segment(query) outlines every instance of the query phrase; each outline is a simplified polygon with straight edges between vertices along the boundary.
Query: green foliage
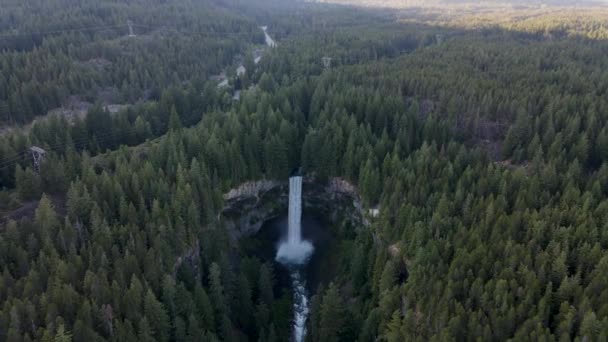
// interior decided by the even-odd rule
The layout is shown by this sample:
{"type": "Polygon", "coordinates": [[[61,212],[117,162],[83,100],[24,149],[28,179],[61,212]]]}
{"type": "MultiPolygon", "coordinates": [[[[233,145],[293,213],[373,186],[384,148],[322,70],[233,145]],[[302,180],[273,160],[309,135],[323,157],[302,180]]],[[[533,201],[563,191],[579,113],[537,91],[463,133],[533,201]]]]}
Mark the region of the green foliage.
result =
{"type": "Polygon", "coordinates": [[[319,335],[319,341],[325,341],[332,342],[341,340],[341,335],[344,334],[345,322],[345,306],[338,289],[334,283],[331,283],[323,298],[320,308],[319,335]]]}
{"type": "Polygon", "coordinates": [[[53,340],[55,342],[71,342],[72,340],[72,335],[65,331],[65,327],[62,323],[57,329],[57,331],[53,340]]]}
{"type": "Polygon", "coordinates": [[[27,201],[39,198],[41,191],[40,177],[29,167],[24,170],[19,166],[17,166],[15,175],[17,191],[18,191],[20,199],[24,201],[27,201]]]}
{"type": "MultiPolygon", "coordinates": [[[[224,8],[207,1],[141,4],[85,1],[78,6],[67,6],[65,0],[35,1],[23,12],[21,2],[10,1],[0,16],[0,31],[59,31],[89,24],[110,25],[132,18],[144,29],[136,39],[121,39],[122,32],[66,32],[51,36],[10,39],[0,56],[0,121],[25,123],[76,95],[96,101],[84,118],[49,118],[0,137],[0,159],[11,163],[0,165],[1,201],[15,197],[37,208],[19,220],[3,222],[0,244],[0,340],[38,340],[283,341],[290,338],[291,302],[289,291],[279,291],[274,265],[240,255],[218,216],[224,206],[222,194],[247,180],[284,179],[298,166],[321,181],[338,177],[358,187],[369,227],[342,227],[349,235],[334,282],[312,296],[308,341],[510,340],[603,340],[608,334],[608,232],[608,119],[605,41],[568,38],[554,33],[547,40],[532,23],[521,32],[496,30],[468,31],[395,23],[382,13],[274,2],[263,4],[230,0],[224,8]],[[248,74],[234,87],[243,87],[239,102],[207,80],[262,38],[255,22],[267,19],[282,45],[266,53],[259,65],[247,62],[248,74]],[[98,92],[114,86],[120,102],[140,102],[112,115],[97,98],[98,92]],[[27,150],[33,144],[49,151],[39,175],[32,170],[27,150]],[[91,61],[102,56],[111,63],[101,71],[91,69],[91,61]],[[320,61],[325,54],[333,57],[331,69],[324,70],[320,61]],[[378,218],[366,214],[370,207],[380,208],[378,218]],[[447,35],[440,45],[433,38],[438,32],[447,35]],[[208,29],[215,37],[197,36],[208,29]],[[226,34],[242,31],[243,39],[226,34]]],[[[580,23],[582,30],[602,31],[596,25],[580,23]]]]}
{"type": "Polygon", "coordinates": [[[3,38],[0,44],[0,61],[3,72],[0,83],[0,123],[11,124],[27,123],[53,109],[63,106],[69,108],[69,101],[90,101],[102,97],[106,103],[130,103],[156,97],[161,90],[169,86],[177,86],[186,81],[199,82],[220,71],[223,66],[231,62],[234,55],[249,43],[261,41],[262,37],[253,20],[246,19],[242,16],[216,7],[208,1],[168,3],[156,0],[150,3],[124,3],[113,1],[101,3],[89,0],[75,6],[68,0],[55,0],[51,2],[37,1],[25,7],[16,1],[4,6],[0,19],[3,38]],[[128,38],[127,19],[132,19],[137,37],[128,38]]]}
{"type": "Polygon", "coordinates": [[[175,107],[176,106],[172,106],[169,118],[169,131],[175,131],[181,128],[182,126],[181,120],[179,116],[175,107]]]}

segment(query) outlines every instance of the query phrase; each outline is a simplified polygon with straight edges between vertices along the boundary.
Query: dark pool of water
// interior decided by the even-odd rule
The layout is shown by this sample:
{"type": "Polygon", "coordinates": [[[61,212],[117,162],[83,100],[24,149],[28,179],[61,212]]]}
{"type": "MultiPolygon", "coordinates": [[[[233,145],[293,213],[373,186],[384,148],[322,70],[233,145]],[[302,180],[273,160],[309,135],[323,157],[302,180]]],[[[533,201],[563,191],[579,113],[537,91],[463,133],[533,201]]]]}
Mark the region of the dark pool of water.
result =
{"type": "MultiPolygon", "coordinates": [[[[310,215],[303,214],[301,223],[302,227],[302,239],[311,242],[314,247],[314,251],[308,263],[303,268],[309,293],[314,294],[320,283],[326,283],[334,272],[327,260],[329,255],[329,248],[333,239],[333,235],[328,230],[322,220],[310,215]]],[[[264,223],[260,231],[255,238],[262,242],[260,246],[262,250],[257,251],[258,256],[266,260],[273,261],[276,255],[277,248],[281,241],[286,240],[288,229],[288,218],[286,214],[271,220],[264,223]]],[[[289,270],[283,265],[277,262],[274,262],[275,268],[279,273],[279,281],[288,279],[289,270]]]]}

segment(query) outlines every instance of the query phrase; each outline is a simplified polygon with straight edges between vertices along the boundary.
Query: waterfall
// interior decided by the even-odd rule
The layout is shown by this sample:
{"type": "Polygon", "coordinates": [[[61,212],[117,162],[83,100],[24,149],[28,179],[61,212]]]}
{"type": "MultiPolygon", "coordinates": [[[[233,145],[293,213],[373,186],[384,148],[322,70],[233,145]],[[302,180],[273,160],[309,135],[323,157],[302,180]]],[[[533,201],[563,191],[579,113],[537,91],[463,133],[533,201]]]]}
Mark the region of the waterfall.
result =
{"type": "Polygon", "coordinates": [[[297,265],[302,265],[306,263],[311,255],[314,249],[312,245],[309,241],[302,240],[301,233],[301,222],[302,206],[301,202],[302,184],[302,176],[294,176],[289,179],[289,200],[288,223],[288,232],[287,239],[280,244],[277,253],[276,260],[284,264],[297,265]]]}
{"type": "Polygon", "coordinates": [[[289,197],[288,220],[287,238],[282,241],[279,246],[277,251],[276,260],[289,268],[292,282],[292,287],[294,294],[293,311],[294,309],[293,336],[293,341],[298,342],[303,342],[306,334],[306,322],[309,312],[308,295],[306,285],[305,273],[303,267],[308,261],[314,250],[313,245],[308,241],[302,240],[301,224],[302,206],[302,176],[295,176],[289,178],[289,197]]]}
{"type": "Polygon", "coordinates": [[[294,245],[301,242],[301,201],[302,181],[302,177],[298,176],[294,176],[289,179],[289,197],[288,220],[288,243],[294,245]]]}

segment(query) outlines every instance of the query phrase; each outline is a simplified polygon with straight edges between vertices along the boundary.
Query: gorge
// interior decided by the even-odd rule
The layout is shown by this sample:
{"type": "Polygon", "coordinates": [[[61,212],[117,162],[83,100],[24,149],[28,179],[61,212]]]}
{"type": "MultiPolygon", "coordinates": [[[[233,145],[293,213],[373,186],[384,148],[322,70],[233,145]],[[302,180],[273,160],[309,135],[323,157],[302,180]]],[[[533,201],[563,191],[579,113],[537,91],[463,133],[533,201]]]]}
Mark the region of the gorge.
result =
{"type": "Polygon", "coordinates": [[[291,328],[293,341],[299,342],[305,340],[307,332],[307,320],[311,312],[310,299],[316,292],[318,286],[331,280],[335,263],[330,246],[338,237],[339,233],[333,228],[344,221],[355,227],[366,224],[360,199],[356,188],[344,180],[335,178],[323,181],[314,178],[296,175],[289,178],[289,182],[267,181],[249,182],[234,189],[224,196],[226,204],[221,216],[237,245],[247,244],[247,240],[255,240],[255,248],[245,252],[255,254],[275,264],[281,287],[291,291],[293,319],[291,328]]]}
{"type": "MultiPolygon", "coordinates": [[[[224,206],[220,214],[221,222],[227,229],[233,241],[237,241],[242,238],[258,234],[264,223],[287,212],[289,201],[289,183],[273,180],[258,180],[241,184],[224,194],[224,206]]],[[[323,218],[332,223],[343,221],[349,222],[353,226],[368,226],[369,224],[365,214],[366,210],[363,206],[358,189],[347,181],[341,178],[330,178],[326,180],[321,180],[312,176],[303,176],[302,183],[301,205],[304,211],[323,218]]]]}

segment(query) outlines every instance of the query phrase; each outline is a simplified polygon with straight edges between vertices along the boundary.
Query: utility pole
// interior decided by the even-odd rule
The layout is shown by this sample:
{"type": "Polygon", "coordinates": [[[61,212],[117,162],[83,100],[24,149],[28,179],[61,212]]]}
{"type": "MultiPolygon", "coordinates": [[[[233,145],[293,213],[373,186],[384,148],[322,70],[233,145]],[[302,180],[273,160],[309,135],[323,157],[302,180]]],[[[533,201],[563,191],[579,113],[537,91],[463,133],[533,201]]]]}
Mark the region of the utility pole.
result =
{"type": "Polygon", "coordinates": [[[34,168],[37,173],[40,173],[40,167],[41,163],[44,159],[46,152],[45,150],[41,148],[36,146],[32,146],[30,149],[32,156],[34,168]]]}

